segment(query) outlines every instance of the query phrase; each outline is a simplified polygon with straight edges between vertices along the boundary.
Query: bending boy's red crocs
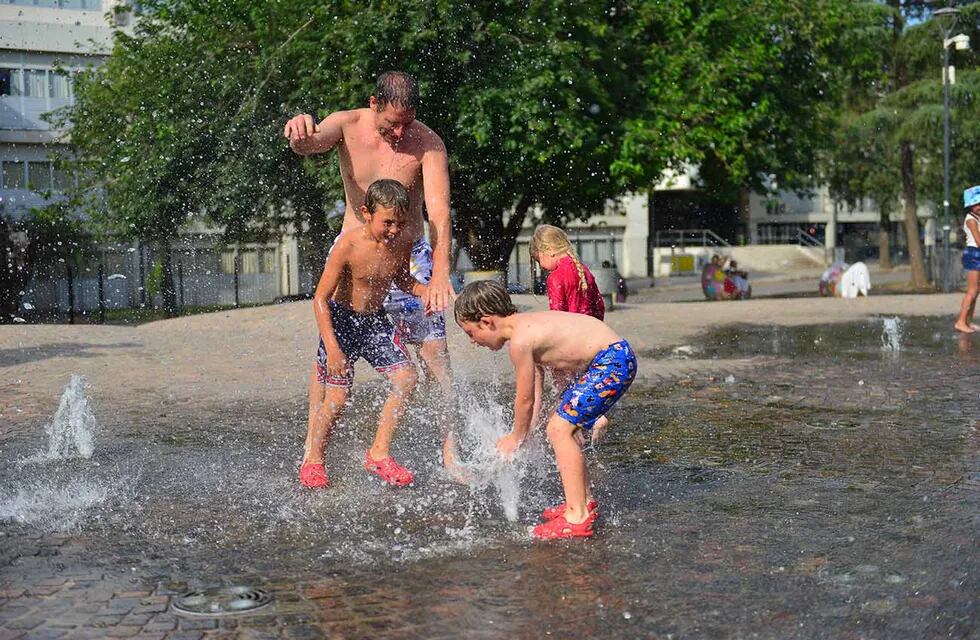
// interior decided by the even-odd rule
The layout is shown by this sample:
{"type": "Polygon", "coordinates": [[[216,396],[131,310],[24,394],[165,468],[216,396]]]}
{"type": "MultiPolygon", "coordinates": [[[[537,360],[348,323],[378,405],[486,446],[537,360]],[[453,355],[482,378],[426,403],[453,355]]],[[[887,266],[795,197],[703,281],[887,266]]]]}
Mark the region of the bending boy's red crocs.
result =
{"type": "Polygon", "coordinates": [[[564,514],[533,527],[533,536],[539,539],[546,540],[576,538],[586,538],[594,536],[593,524],[596,518],[595,512],[591,512],[588,516],[582,523],[574,524],[566,521],[564,514]]]}
{"type": "Polygon", "coordinates": [[[370,451],[366,451],[365,469],[377,475],[390,485],[397,486],[406,486],[412,483],[414,479],[412,472],[397,463],[391,455],[379,461],[373,460],[370,455],[370,451]]]}
{"type": "Polygon", "coordinates": [[[328,486],[329,483],[324,464],[320,463],[303,463],[301,467],[299,475],[301,483],[306,487],[311,488],[322,488],[328,486]]]}
{"type": "MultiPolygon", "coordinates": [[[[561,503],[561,504],[550,507],[543,510],[542,515],[545,520],[551,520],[565,514],[567,507],[567,503],[561,503]]],[[[590,515],[596,512],[598,506],[597,501],[593,499],[587,503],[587,509],[590,515]]]]}

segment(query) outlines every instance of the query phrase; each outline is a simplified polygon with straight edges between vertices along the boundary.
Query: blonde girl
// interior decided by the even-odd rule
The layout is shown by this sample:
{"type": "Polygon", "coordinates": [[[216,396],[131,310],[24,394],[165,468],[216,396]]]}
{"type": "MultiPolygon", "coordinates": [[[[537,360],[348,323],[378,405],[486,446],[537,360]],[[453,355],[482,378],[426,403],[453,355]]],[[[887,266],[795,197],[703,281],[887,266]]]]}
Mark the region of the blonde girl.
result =
{"type": "Polygon", "coordinates": [[[565,232],[560,228],[550,225],[539,225],[535,230],[529,245],[531,260],[549,273],[546,286],[550,309],[590,315],[600,320],[604,320],[605,306],[593,276],[586,265],[579,260],[565,232]]]}

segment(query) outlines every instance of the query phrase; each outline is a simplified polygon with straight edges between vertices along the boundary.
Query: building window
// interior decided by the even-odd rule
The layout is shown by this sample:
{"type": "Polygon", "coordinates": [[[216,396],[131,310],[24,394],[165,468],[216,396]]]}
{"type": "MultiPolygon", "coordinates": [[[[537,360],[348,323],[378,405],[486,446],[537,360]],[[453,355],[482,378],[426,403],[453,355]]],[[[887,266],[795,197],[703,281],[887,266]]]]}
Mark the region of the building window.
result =
{"type": "Polygon", "coordinates": [[[17,161],[2,161],[2,187],[6,189],[21,189],[25,188],[25,163],[17,161]]]}
{"type": "Polygon", "coordinates": [[[47,96],[47,71],[42,69],[23,69],[24,95],[28,97],[33,97],[42,98],[47,96]]]}
{"type": "Polygon", "coordinates": [[[22,77],[22,72],[20,69],[4,68],[0,70],[0,95],[4,95],[17,96],[22,95],[21,85],[22,77]]]}
{"type": "Polygon", "coordinates": [[[0,0],[0,5],[5,4],[55,9],[79,10],[98,11],[102,9],[102,0],[0,0]]]}
{"type": "Polygon", "coordinates": [[[70,77],[67,73],[51,71],[48,76],[49,84],[49,96],[53,98],[69,99],[71,95],[71,86],[70,77]]]}
{"type": "Polygon", "coordinates": [[[52,185],[51,174],[52,162],[44,161],[31,161],[27,163],[28,169],[28,187],[31,191],[38,192],[43,192],[51,190],[52,185]]]}
{"type": "Polygon", "coordinates": [[[74,181],[70,173],[63,167],[54,166],[52,173],[52,189],[57,192],[65,192],[71,189],[74,181]]]}

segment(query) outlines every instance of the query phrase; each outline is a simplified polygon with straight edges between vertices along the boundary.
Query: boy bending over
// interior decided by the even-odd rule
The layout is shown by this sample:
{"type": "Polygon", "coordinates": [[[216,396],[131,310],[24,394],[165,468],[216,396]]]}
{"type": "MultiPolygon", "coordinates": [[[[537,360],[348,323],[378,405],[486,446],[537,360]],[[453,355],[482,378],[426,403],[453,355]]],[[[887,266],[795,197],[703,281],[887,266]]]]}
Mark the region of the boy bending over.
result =
{"type": "Polygon", "coordinates": [[[509,353],[515,369],[516,385],[513,430],[498,440],[498,451],[509,459],[523,443],[540,407],[543,375],[543,369],[551,370],[556,379],[568,382],[558,408],[547,422],[546,433],[554,450],[565,496],[565,503],[545,510],[543,523],[534,528],[534,536],[542,539],[591,537],[598,507],[591,494],[581,444],[585,440],[580,430],[587,430],[618,401],[630,386],[636,374],[636,359],[629,344],[602,322],[590,316],[559,311],[518,313],[504,287],[496,282],[484,281],[467,285],[456,301],[454,309],[456,321],[474,343],[497,351],[509,342],[509,353]]]}
{"type": "Polygon", "coordinates": [[[392,485],[403,486],[413,482],[413,474],[388,454],[394,431],[405,411],[408,399],[417,384],[417,373],[383,306],[392,283],[415,296],[425,296],[426,287],[411,276],[409,269],[413,240],[401,234],[406,224],[410,196],[397,180],[383,179],[372,183],[367,190],[361,212],[365,221],[364,226],[341,235],[330,253],[314,296],[314,308],[320,339],[314,375],[319,383],[325,386],[321,401],[311,409],[303,463],[300,470],[300,480],[304,486],[315,488],[327,486],[328,480],[324,464],[324,452],[331,429],[342,415],[353,379],[353,364],[360,356],[390,380],[392,390],[382,409],[374,442],[365,455],[364,467],[392,485]]]}

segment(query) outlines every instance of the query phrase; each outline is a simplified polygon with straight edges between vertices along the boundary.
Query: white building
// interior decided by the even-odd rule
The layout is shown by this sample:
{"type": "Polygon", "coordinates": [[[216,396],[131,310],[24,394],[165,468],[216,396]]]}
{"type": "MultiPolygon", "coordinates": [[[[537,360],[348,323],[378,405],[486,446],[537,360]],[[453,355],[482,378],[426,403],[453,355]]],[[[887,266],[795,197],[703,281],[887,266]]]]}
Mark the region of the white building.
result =
{"type": "Polygon", "coordinates": [[[63,148],[64,132],[54,130],[41,115],[73,103],[72,78],[74,72],[99,62],[110,52],[113,26],[126,27],[132,16],[118,0],[4,0],[0,7],[0,213],[16,216],[44,203],[44,193],[56,193],[66,187],[67,176],[54,168],[52,157],[63,148]]]}

